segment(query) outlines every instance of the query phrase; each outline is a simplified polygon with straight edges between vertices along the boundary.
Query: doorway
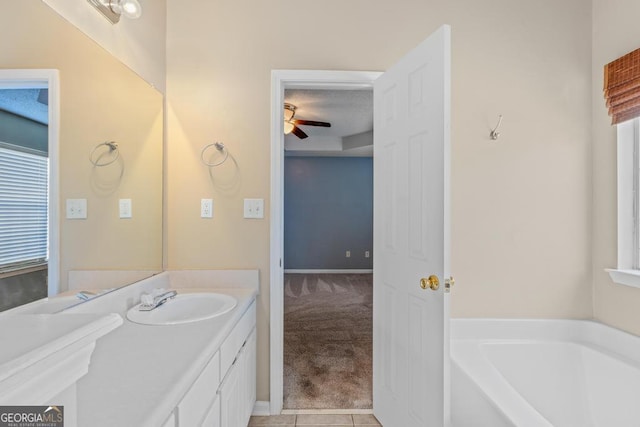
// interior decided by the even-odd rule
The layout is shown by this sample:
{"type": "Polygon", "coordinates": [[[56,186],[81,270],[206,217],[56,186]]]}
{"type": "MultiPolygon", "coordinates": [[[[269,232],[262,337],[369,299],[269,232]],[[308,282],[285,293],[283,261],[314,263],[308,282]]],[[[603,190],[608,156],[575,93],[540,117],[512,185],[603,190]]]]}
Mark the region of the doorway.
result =
{"type": "Polygon", "coordinates": [[[374,87],[375,164],[374,169],[374,226],[375,238],[373,375],[374,415],[386,426],[450,425],[449,362],[449,297],[450,281],[449,248],[449,195],[451,99],[451,29],[445,24],[382,73],[299,71],[272,71],[272,125],[270,261],[270,413],[277,414],[282,411],[283,323],[283,185],[283,117],[284,89],[297,86],[303,88],[359,86],[374,87]]]}
{"type": "Polygon", "coordinates": [[[371,89],[345,90],[309,89],[285,89],[285,115],[295,113],[285,124],[284,203],[284,410],[324,410],[349,409],[372,410],[372,355],[373,257],[373,93],[371,89]]]}
{"type": "Polygon", "coordinates": [[[374,72],[323,71],[298,70],[277,70],[272,72],[272,159],[271,194],[271,268],[270,279],[272,284],[282,284],[270,286],[271,307],[270,350],[271,359],[270,370],[270,396],[269,409],[272,414],[278,414],[283,410],[284,394],[284,290],[284,173],[285,151],[283,106],[285,102],[285,90],[299,89],[314,90],[371,90],[374,82],[382,73],[374,72]]]}

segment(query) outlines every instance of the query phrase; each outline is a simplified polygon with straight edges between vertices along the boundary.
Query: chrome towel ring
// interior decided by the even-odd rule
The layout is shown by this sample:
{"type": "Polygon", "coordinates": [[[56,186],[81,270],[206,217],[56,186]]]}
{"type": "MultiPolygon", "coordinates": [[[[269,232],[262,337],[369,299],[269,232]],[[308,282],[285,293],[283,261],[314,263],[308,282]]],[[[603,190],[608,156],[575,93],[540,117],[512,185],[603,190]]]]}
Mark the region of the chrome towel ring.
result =
{"type": "Polygon", "coordinates": [[[204,147],[201,152],[201,160],[203,164],[209,167],[214,167],[218,166],[222,164],[228,159],[229,153],[224,144],[220,142],[216,142],[209,144],[204,147]],[[223,153],[223,157],[220,161],[212,163],[205,161],[205,153],[210,147],[214,147],[221,153],[223,153]]]}
{"type": "Polygon", "coordinates": [[[101,167],[109,165],[115,162],[119,157],[120,153],[118,149],[118,144],[113,141],[108,141],[99,144],[95,146],[91,152],[89,157],[90,161],[93,165],[97,167],[101,167]],[[100,162],[101,157],[107,153],[115,154],[111,160],[103,162],[100,162]],[[95,157],[96,151],[103,146],[109,147],[109,151],[101,154],[95,157]]]}

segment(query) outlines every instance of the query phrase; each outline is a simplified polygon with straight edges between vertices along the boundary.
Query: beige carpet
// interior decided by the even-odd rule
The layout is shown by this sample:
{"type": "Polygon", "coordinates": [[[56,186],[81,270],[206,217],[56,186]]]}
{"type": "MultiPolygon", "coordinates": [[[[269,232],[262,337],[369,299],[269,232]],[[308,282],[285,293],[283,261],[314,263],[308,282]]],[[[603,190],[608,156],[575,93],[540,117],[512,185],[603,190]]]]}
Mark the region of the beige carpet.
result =
{"type": "Polygon", "coordinates": [[[284,409],[372,409],[372,274],[285,274],[284,305],[284,409]]]}

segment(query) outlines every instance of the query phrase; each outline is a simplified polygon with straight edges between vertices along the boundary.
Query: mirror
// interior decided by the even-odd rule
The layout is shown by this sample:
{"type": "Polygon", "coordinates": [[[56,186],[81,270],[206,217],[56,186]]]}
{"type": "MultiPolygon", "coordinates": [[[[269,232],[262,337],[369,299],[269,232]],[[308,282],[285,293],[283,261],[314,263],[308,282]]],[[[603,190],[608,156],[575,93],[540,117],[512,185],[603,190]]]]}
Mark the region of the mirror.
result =
{"type": "Polygon", "coordinates": [[[3,54],[0,58],[0,69],[57,69],[59,78],[59,127],[56,165],[51,165],[51,171],[57,168],[58,195],[53,184],[49,190],[56,201],[49,206],[56,210],[49,224],[49,236],[53,236],[49,250],[50,259],[48,285],[44,283],[42,269],[32,275],[36,280],[16,280],[20,274],[0,272],[0,311],[42,296],[70,293],[69,304],[80,302],[74,295],[80,290],[94,291],[125,285],[162,270],[162,184],[163,96],[137,75],[79,30],[66,21],[40,0],[3,3],[3,13],[0,17],[0,44],[3,54]],[[86,200],[86,219],[69,219],[67,209],[67,200],[86,200]],[[117,142],[117,153],[103,142],[117,142]],[[5,286],[11,277],[19,285],[5,286]]]}

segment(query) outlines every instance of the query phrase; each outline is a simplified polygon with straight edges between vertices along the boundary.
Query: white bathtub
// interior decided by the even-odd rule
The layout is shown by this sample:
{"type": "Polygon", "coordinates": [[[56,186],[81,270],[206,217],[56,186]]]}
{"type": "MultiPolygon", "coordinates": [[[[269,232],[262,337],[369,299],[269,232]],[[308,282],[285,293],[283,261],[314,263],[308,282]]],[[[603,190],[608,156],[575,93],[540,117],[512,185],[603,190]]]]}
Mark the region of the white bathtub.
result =
{"type": "Polygon", "coordinates": [[[640,426],[640,338],[595,322],[567,320],[504,320],[456,319],[451,322],[452,423],[454,427],[499,427],[504,426],[531,427],[636,427],[640,426]]]}

